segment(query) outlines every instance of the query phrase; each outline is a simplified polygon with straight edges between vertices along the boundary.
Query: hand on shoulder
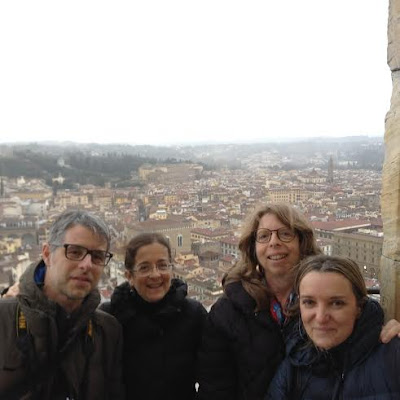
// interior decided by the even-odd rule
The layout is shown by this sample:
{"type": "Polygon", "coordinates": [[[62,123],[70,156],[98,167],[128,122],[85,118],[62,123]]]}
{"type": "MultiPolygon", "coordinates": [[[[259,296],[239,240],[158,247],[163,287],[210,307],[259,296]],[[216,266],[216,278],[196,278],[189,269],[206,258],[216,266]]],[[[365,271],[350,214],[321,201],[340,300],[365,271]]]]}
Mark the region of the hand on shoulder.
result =
{"type": "Polygon", "coordinates": [[[383,327],[380,335],[380,339],[382,343],[387,343],[391,341],[395,336],[400,337],[400,322],[394,319],[390,319],[383,327]]]}
{"type": "Polygon", "coordinates": [[[3,291],[1,298],[11,298],[16,297],[19,293],[19,284],[18,282],[8,288],[7,290],[3,291]]]}

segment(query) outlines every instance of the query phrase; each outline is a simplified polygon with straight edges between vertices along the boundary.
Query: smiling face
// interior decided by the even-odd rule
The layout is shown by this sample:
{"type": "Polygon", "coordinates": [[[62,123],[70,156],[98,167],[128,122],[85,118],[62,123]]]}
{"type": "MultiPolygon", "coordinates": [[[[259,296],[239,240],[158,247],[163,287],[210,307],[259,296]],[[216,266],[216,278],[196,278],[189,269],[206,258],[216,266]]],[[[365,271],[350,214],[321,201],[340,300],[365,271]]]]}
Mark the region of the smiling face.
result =
{"type": "Polygon", "coordinates": [[[170,262],[168,250],[165,246],[156,242],[151,244],[142,246],[137,252],[134,262],[134,267],[145,264],[150,264],[153,268],[152,272],[146,276],[142,276],[133,270],[126,270],[126,277],[130,284],[145,301],[150,302],[156,302],[162,300],[169,290],[171,285],[171,270],[162,273],[161,274],[155,266],[161,263],[168,263],[170,262]]]}
{"type": "Polygon", "coordinates": [[[304,276],[299,285],[300,309],[302,321],[305,329],[309,337],[317,347],[324,349],[329,349],[337,346],[343,342],[351,335],[357,318],[360,313],[360,308],[358,305],[349,280],[341,274],[333,272],[319,272],[313,271],[304,276]]]}
{"type": "MultiPolygon", "coordinates": [[[[299,239],[297,235],[295,237],[291,242],[283,242],[277,237],[277,232],[273,232],[270,241],[267,243],[262,243],[256,242],[256,254],[259,265],[263,268],[266,279],[273,279],[274,277],[285,276],[291,273],[291,269],[300,262],[300,252],[299,239]]],[[[258,227],[258,229],[265,228],[271,230],[277,230],[286,226],[273,214],[265,214],[260,220],[258,227]]]]}
{"type": "Polygon", "coordinates": [[[85,247],[90,250],[107,250],[107,244],[105,240],[92,232],[92,231],[80,225],[75,225],[67,230],[64,236],[63,243],[60,243],[61,246],[52,250],[49,244],[44,244],[42,251],[42,256],[46,265],[46,269],[44,291],[48,297],[63,307],[67,312],[71,312],[80,306],[83,300],[91,291],[97,287],[100,278],[103,271],[104,267],[92,263],[92,255],[87,255],[82,261],[76,261],[70,260],[65,257],[65,249],[61,244],[73,244],[85,247]]]}

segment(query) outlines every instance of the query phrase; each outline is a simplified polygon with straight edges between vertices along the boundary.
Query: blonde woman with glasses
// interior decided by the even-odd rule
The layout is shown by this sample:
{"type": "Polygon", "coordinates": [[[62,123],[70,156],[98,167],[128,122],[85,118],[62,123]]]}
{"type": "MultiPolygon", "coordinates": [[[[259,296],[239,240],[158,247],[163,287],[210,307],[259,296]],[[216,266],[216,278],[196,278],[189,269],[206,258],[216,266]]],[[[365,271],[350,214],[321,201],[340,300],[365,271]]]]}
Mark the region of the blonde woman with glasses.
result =
{"type": "Polygon", "coordinates": [[[203,306],[197,301],[187,298],[187,285],[179,279],[172,279],[172,263],[171,250],[168,240],[162,235],[154,233],[144,233],[133,238],[127,246],[125,259],[126,275],[127,281],[116,288],[109,303],[104,304],[102,308],[116,317],[123,327],[124,339],[123,364],[124,381],[127,388],[127,399],[154,400],[164,399],[185,400],[194,399],[196,394],[195,388],[196,378],[195,370],[197,353],[206,312],[203,306]]]}

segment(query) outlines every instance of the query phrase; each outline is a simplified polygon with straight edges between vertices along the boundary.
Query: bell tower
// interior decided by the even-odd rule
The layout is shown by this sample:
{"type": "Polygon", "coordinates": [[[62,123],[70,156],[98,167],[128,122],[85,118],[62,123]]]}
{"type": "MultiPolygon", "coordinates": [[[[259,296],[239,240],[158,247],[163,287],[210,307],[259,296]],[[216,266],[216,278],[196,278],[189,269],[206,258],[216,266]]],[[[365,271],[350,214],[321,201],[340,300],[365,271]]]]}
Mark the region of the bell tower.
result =
{"type": "Polygon", "coordinates": [[[328,175],[327,182],[331,184],[333,183],[333,160],[332,156],[330,156],[328,164],[328,175]]]}

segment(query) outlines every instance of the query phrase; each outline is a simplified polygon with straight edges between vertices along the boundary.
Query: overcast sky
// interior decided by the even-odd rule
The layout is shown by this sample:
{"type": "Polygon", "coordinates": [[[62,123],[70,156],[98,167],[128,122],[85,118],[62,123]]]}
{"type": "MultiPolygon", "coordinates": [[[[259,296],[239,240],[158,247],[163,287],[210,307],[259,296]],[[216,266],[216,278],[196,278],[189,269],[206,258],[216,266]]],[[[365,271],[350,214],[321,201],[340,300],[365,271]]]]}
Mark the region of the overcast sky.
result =
{"type": "Polygon", "coordinates": [[[304,137],[366,135],[383,137],[385,115],[390,106],[391,78],[386,62],[388,0],[208,0],[74,1],[10,0],[0,2],[0,142],[40,141],[49,140],[108,143],[153,144],[200,142],[228,142],[260,139],[269,140],[304,137]]]}

